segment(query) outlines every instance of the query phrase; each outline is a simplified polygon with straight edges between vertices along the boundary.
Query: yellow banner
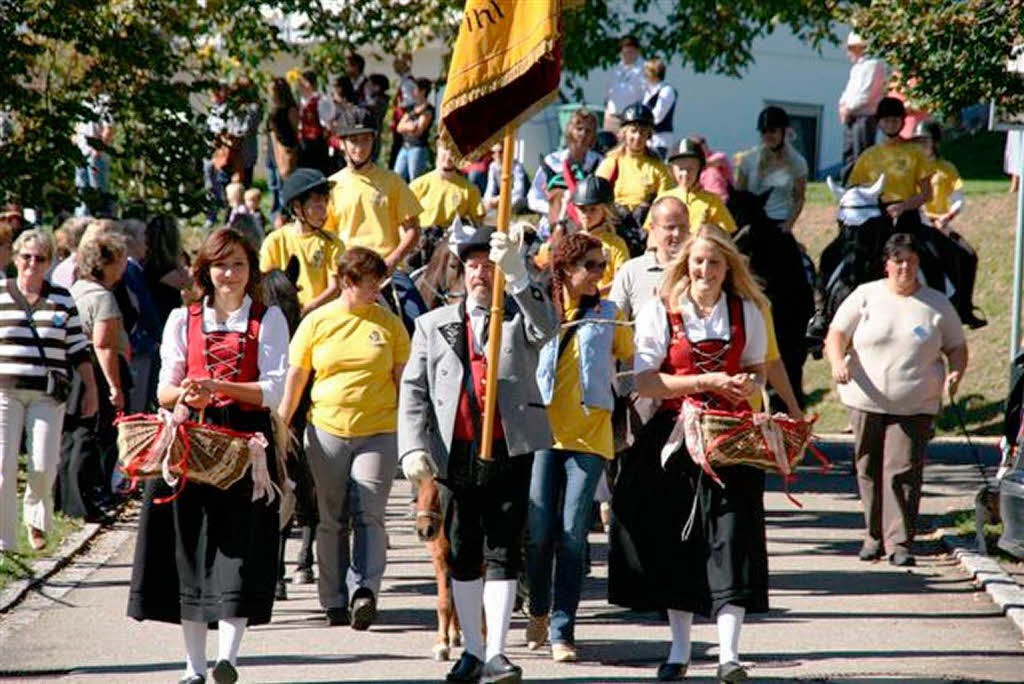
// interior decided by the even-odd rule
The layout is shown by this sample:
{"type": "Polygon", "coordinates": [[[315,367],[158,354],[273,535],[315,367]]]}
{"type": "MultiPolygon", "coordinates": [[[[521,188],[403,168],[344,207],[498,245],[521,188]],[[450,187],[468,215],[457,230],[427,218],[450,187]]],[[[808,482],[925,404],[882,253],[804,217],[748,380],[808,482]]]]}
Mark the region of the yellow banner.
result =
{"type": "Polygon", "coordinates": [[[517,125],[548,103],[557,91],[560,74],[560,14],[564,4],[559,0],[467,0],[459,33],[453,52],[441,113],[441,137],[463,157],[471,157],[495,141],[505,126],[517,125]]]}

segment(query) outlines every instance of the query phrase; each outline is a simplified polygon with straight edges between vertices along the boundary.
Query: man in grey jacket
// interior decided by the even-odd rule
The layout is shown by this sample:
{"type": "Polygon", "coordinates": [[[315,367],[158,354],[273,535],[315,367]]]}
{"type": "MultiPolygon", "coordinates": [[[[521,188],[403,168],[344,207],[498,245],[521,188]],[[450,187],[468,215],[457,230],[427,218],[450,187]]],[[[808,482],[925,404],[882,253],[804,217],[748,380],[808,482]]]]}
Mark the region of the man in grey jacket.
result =
{"type": "Polygon", "coordinates": [[[499,233],[483,227],[471,232],[456,228],[452,246],[464,270],[466,301],[436,309],[416,319],[411,354],[402,377],[399,404],[398,446],[403,472],[413,482],[436,476],[441,493],[445,527],[451,546],[449,561],[454,601],[464,632],[465,652],[446,677],[449,682],[519,682],[522,670],[507,659],[504,652],[522,556],[521,547],[533,453],[552,444],[548,419],[535,379],[539,348],[557,332],[557,318],[545,290],[530,282],[525,265],[522,232],[499,233]],[[488,315],[495,264],[501,268],[508,280],[497,376],[497,413],[491,463],[478,458],[485,390],[488,315]],[[482,636],[481,611],[487,621],[486,647],[482,636]]]}

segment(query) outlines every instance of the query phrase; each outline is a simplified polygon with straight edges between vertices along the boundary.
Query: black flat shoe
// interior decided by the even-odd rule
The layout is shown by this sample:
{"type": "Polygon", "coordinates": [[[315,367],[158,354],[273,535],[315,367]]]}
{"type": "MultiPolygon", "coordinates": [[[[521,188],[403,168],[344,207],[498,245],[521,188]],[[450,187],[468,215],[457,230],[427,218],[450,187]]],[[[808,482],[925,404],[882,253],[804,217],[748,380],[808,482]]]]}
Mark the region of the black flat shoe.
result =
{"type": "Polygon", "coordinates": [[[514,664],[503,654],[498,654],[489,660],[484,667],[480,680],[481,684],[517,684],[522,681],[522,669],[518,666],[514,664]]]}
{"type": "Polygon", "coordinates": [[[178,680],[178,684],[205,684],[205,676],[196,674],[197,675],[188,675],[184,676],[178,680]]]}
{"type": "Polygon", "coordinates": [[[338,608],[330,608],[326,610],[326,615],[327,621],[330,626],[338,626],[350,624],[350,617],[348,609],[343,607],[338,608]]]}
{"type": "Polygon", "coordinates": [[[683,680],[688,668],[688,663],[673,663],[665,662],[660,665],[657,672],[657,681],[678,681],[683,680]]]}
{"type": "Polygon", "coordinates": [[[904,550],[899,550],[889,555],[889,563],[894,566],[901,567],[910,567],[916,565],[916,560],[910,553],[904,550]]]}
{"type": "Polygon", "coordinates": [[[366,588],[360,588],[354,593],[351,605],[351,628],[358,631],[366,631],[371,625],[376,614],[375,599],[372,591],[366,588]]]}
{"type": "Polygon", "coordinates": [[[238,674],[236,669],[228,660],[218,660],[215,665],[211,673],[214,682],[218,684],[234,684],[238,679],[238,674]]]}
{"type": "Polygon", "coordinates": [[[717,671],[717,677],[719,681],[728,683],[744,681],[748,680],[748,672],[738,662],[730,661],[731,662],[719,665],[717,671]]]}
{"type": "Polygon", "coordinates": [[[474,683],[479,682],[483,667],[483,662],[467,651],[464,651],[459,659],[451,669],[446,677],[446,682],[470,682],[474,683]]]}
{"type": "Polygon", "coordinates": [[[277,584],[274,597],[275,601],[284,601],[288,600],[287,588],[284,580],[279,580],[277,584]]]}
{"type": "Polygon", "coordinates": [[[865,541],[857,557],[862,561],[870,561],[878,559],[883,555],[880,543],[872,541],[865,541]]]}

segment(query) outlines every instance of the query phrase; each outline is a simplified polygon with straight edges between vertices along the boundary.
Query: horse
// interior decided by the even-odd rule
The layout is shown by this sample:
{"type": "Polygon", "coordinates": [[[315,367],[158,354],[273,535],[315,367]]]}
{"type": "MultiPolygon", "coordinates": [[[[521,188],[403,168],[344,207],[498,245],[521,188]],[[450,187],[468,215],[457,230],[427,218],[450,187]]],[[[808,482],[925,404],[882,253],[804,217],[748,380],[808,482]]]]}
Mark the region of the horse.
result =
{"type": "Polygon", "coordinates": [[[449,570],[447,560],[450,549],[450,543],[445,531],[440,494],[436,481],[432,478],[420,482],[417,503],[415,526],[417,537],[425,544],[430,555],[437,583],[437,633],[432,652],[434,659],[438,661],[449,660],[451,649],[461,645],[460,626],[451,593],[449,570]]]}
{"type": "Polygon", "coordinates": [[[430,310],[449,303],[465,295],[461,268],[457,257],[449,248],[446,241],[441,240],[434,245],[432,254],[427,257],[426,265],[411,274],[421,296],[430,310]]]}
{"type": "Polygon", "coordinates": [[[893,220],[884,212],[879,200],[886,176],[882,173],[872,186],[856,186],[842,189],[829,176],[825,182],[838,200],[837,221],[840,232],[825,248],[820,256],[815,296],[815,311],[807,328],[807,343],[814,358],[821,358],[824,340],[831,320],[842,301],[859,285],[883,277],[883,251],[885,243],[893,233],[893,220]]]}
{"type": "Polygon", "coordinates": [[[739,228],[734,238],[737,248],[749,258],[751,269],[763,284],[765,293],[772,305],[772,312],[780,355],[799,403],[803,404],[802,369],[807,356],[806,329],[814,309],[813,279],[809,281],[805,261],[805,251],[792,234],[784,231],[765,214],[765,207],[771,190],[758,194],[731,188],[727,205],[739,228]]]}

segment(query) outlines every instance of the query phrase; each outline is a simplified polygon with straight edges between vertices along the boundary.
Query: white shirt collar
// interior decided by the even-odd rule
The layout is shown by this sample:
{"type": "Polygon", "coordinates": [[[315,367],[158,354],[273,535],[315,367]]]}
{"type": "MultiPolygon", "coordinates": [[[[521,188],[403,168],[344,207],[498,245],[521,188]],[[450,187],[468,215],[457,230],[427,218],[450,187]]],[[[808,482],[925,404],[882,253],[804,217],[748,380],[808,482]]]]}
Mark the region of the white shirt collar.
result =
{"type": "Polygon", "coordinates": [[[239,308],[229,313],[224,323],[219,323],[216,318],[216,312],[209,297],[204,299],[203,312],[203,331],[220,331],[243,332],[247,329],[250,309],[252,301],[249,295],[245,295],[239,308]]]}

